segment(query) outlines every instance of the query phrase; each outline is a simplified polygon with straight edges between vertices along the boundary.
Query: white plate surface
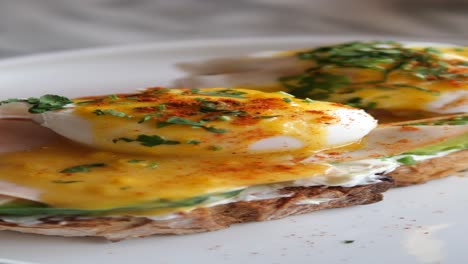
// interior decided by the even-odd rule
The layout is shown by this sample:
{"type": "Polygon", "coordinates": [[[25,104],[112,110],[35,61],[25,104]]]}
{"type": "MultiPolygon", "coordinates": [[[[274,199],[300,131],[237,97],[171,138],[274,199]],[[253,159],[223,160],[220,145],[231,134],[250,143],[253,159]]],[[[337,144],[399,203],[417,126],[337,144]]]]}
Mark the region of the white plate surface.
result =
{"type": "MultiPolygon", "coordinates": [[[[2,258],[46,264],[63,263],[114,263],[203,263],[207,264],[232,263],[309,263],[468,263],[468,210],[468,177],[451,177],[418,186],[390,190],[385,195],[385,200],[376,204],[323,211],[269,222],[242,224],[221,231],[183,236],[157,236],[114,243],[92,238],[68,238],[40,236],[0,231],[0,263],[4,263],[2,258]],[[351,239],[354,243],[343,243],[351,239]]],[[[175,62],[203,59],[211,57],[243,54],[265,50],[274,50],[304,47],[345,40],[341,38],[300,38],[274,39],[217,40],[185,42],[89,50],[6,60],[0,63],[0,98],[36,96],[49,93],[77,96],[128,91],[151,86],[164,86],[183,74],[174,67],[175,62]]]]}

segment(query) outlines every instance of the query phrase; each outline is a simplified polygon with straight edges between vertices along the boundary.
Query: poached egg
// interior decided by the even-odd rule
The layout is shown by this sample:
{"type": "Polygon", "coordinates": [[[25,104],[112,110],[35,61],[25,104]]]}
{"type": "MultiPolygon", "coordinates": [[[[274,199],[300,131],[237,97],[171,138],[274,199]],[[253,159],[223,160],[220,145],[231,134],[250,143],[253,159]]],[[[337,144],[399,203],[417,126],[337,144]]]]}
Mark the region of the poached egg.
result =
{"type": "MultiPolygon", "coordinates": [[[[0,195],[37,201],[53,208],[88,210],[105,210],[139,208],[139,213],[159,215],[192,208],[200,201],[210,202],[214,196],[222,201],[254,186],[293,186],[304,181],[309,185],[323,185],[327,178],[336,176],[336,168],[330,161],[350,161],[400,153],[411,148],[443,140],[449,136],[468,132],[466,126],[447,136],[446,127],[441,126],[423,134],[414,129],[375,128],[377,122],[362,110],[343,105],[296,98],[284,93],[267,93],[251,90],[218,88],[204,89],[174,89],[152,88],[139,93],[79,98],[60,109],[31,114],[17,109],[27,109],[24,102],[11,102],[0,107],[4,116],[29,118],[69,139],[58,138],[40,147],[0,154],[0,195]],[[421,139],[414,144],[404,145],[408,137],[421,139]],[[391,145],[400,143],[394,152],[391,145]],[[383,151],[379,147],[386,145],[383,151]],[[364,138],[369,132],[369,139],[364,138]],[[370,151],[359,151],[364,148],[370,151]]],[[[368,184],[370,180],[379,181],[373,170],[370,177],[364,172],[344,176],[340,174],[340,184],[368,184]]]]}
{"type": "Polygon", "coordinates": [[[402,45],[398,43],[374,42],[353,42],[314,48],[307,50],[261,53],[235,58],[220,58],[194,63],[180,63],[179,67],[188,73],[187,77],[179,79],[175,84],[193,88],[218,86],[229,87],[238,87],[268,91],[285,91],[300,97],[308,97],[319,100],[338,102],[370,110],[383,121],[407,120],[438,115],[468,112],[468,48],[448,46],[438,48],[402,45]],[[397,116],[393,119],[386,116],[397,116]]]}

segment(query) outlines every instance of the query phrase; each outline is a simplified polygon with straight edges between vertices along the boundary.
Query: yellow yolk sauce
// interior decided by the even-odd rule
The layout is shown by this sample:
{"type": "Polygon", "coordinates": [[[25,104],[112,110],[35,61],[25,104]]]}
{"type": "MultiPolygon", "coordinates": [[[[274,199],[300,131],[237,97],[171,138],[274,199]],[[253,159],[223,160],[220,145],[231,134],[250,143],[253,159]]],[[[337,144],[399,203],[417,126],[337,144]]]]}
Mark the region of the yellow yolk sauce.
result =
{"type": "MultiPolygon", "coordinates": [[[[79,101],[74,113],[91,123],[94,136],[93,146],[111,151],[158,155],[211,155],[211,156],[260,153],[250,147],[256,141],[277,136],[291,136],[302,142],[303,146],[300,150],[306,152],[317,151],[333,147],[327,144],[325,127],[339,122],[340,118],[333,112],[344,106],[315,101],[307,101],[296,99],[289,95],[281,93],[268,94],[251,90],[230,90],[219,88],[212,88],[199,90],[187,89],[171,89],[153,88],[140,94],[126,95],[117,95],[113,98],[103,97],[83,99],[79,101]]],[[[277,148],[266,152],[283,152],[289,149],[277,148]]]]}
{"type": "Polygon", "coordinates": [[[32,150],[0,154],[0,180],[40,191],[40,201],[52,207],[96,210],[134,206],[161,200],[175,201],[243,189],[248,186],[291,181],[326,174],[331,165],[324,163],[303,163],[299,162],[314,152],[334,147],[326,143],[325,126],[339,122],[339,117],[333,114],[335,109],[344,109],[342,105],[296,99],[284,93],[267,94],[250,90],[205,89],[201,90],[152,88],[140,93],[76,99],[73,113],[91,124],[95,148],[77,144],[62,138],[54,143],[32,150]],[[304,142],[304,147],[288,151],[274,150],[253,152],[249,150],[250,144],[264,138],[278,135],[295,137],[304,142]]]}
{"type": "MultiPolygon", "coordinates": [[[[351,84],[345,84],[326,94],[316,99],[313,94],[309,98],[320,100],[343,103],[366,109],[384,109],[389,111],[387,117],[379,115],[379,121],[399,121],[436,116],[433,112],[438,112],[426,106],[430,103],[437,100],[445,93],[468,90],[468,48],[445,48],[439,48],[442,63],[449,68],[448,75],[441,78],[433,76],[420,77],[412,72],[397,70],[390,73],[384,82],[380,82],[384,77],[383,72],[379,70],[333,66],[323,71],[338,76],[345,76],[351,84]],[[464,76],[451,78],[449,74],[459,74],[464,76]],[[391,116],[393,112],[397,116],[391,116]]],[[[257,86],[243,86],[237,88],[247,88],[265,91],[291,91],[280,83],[270,83],[257,86]]],[[[313,60],[297,60],[304,70],[316,66],[313,60]]],[[[297,53],[298,51],[281,52],[278,56],[290,56],[297,53]]],[[[381,64],[383,68],[391,68],[394,64],[381,64]]],[[[324,90],[315,90],[320,93],[327,89],[323,83],[324,90]]],[[[464,101],[459,103],[468,103],[465,95],[464,101]]],[[[414,48],[414,50],[422,50],[425,48],[414,48]]],[[[413,65],[415,70],[417,71],[417,65],[413,65]]]]}
{"type": "Polygon", "coordinates": [[[59,142],[34,150],[4,154],[0,156],[0,180],[15,183],[19,185],[41,190],[41,201],[53,207],[84,209],[103,209],[135,205],[160,199],[179,200],[208,194],[225,192],[253,185],[290,181],[326,173],[330,165],[322,164],[309,164],[299,163],[295,157],[270,154],[254,155],[243,155],[232,158],[222,156],[205,158],[195,156],[177,155],[150,156],[101,151],[75,144],[62,138],[59,142]]]}

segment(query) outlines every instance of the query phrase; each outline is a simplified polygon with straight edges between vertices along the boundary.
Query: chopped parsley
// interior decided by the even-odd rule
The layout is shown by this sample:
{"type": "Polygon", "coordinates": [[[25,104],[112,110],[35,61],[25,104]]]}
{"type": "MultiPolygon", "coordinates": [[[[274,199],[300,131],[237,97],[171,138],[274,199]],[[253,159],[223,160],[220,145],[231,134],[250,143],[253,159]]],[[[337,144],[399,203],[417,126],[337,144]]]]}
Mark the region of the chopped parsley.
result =
{"type": "MultiPolygon", "coordinates": [[[[412,85],[386,83],[390,73],[397,71],[428,81],[437,80],[466,80],[468,74],[451,72],[451,65],[459,65],[463,62],[444,60],[440,50],[431,47],[421,50],[407,48],[397,42],[388,42],[376,41],[374,42],[353,42],[336,45],[319,47],[311,50],[297,53],[297,57],[301,60],[308,60],[313,61],[314,65],[307,69],[301,74],[282,77],[278,80],[287,90],[290,94],[302,98],[308,97],[318,100],[327,98],[332,94],[364,84],[372,84],[384,89],[410,88],[438,95],[438,92],[412,85]],[[381,77],[377,79],[363,82],[352,82],[347,76],[333,73],[329,70],[338,68],[360,68],[379,72],[381,77]]],[[[366,109],[376,105],[358,105],[366,109]]]]}
{"type": "Polygon", "coordinates": [[[153,161],[154,162],[150,162],[147,167],[151,169],[159,168],[158,167],[158,163],[153,161]]]}
{"type": "Polygon", "coordinates": [[[89,172],[91,168],[101,167],[108,166],[104,163],[95,163],[91,164],[87,164],[70,167],[59,172],[64,173],[74,173],[85,172],[89,172]]]}
{"type": "Polygon", "coordinates": [[[220,134],[226,133],[229,130],[225,129],[221,129],[210,126],[209,127],[207,126],[202,126],[200,127],[210,132],[220,134]]]}
{"type": "Polygon", "coordinates": [[[238,90],[228,89],[222,90],[209,92],[203,91],[199,89],[191,89],[191,93],[193,94],[202,95],[213,96],[222,97],[241,98],[241,99],[245,98],[247,98],[243,95],[247,93],[246,92],[236,91],[238,90]]]}
{"type": "Polygon", "coordinates": [[[62,184],[69,184],[82,182],[84,181],[76,180],[56,180],[52,181],[53,183],[62,184]]]}
{"type": "Polygon", "coordinates": [[[99,116],[104,115],[109,115],[124,118],[133,118],[133,116],[129,115],[126,114],[126,113],[111,109],[106,109],[104,110],[98,109],[94,111],[93,112],[93,113],[99,116]]]}
{"type": "Polygon", "coordinates": [[[180,141],[168,140],[160,136],[156,135],[137,135],[139,136],[135,139],[124,137],[114,139],[113,142],[116,143],[120,141],[129,142],[139,142],[142,146],[152,147],[160,145],[173,145],[180,144],[180,141]]]}
{"type": "Polygon", "coordinates": [[[213,151],[217,151],[222,150],[222,147],[217,145],[211,145],[213,146],[209,146],[208,149],[213,151]]]}
{"type": "Polygon", "coordinates": [[[255,118],[268,119],[279,117],[281,115],[273,115],[269,116],[255,116],[255,118]]]}
{"type": "Polygon", "coordinates": [[[184,125],[188,125],[196,127],[200,127],[204,126],[205,121],[193,121],[185,118],[174,116],[172,117],[171,117],[165,121],[161,122],[158,122],[157,127],[160,128],[175,124],[184,125]]]}
{"type": "Polygon", "coordinates": [[[344,244],[350,244],[356,242],[353,240],[346,240],[342,241],[344,244]]]}
{"type": "Polygon", "coordinates": [[[283,91],[279,91],[276,93],[278,93],[292,97],[294,97],[294,95],[288,93],[283,91]]]}
{"type": "Polygon", "coordinates": [[[293,102],[292,101],[292,99],[285,97],[287,98],[283,98],[283,101],[289,103],[293,102]]]}
{"type": "Polygon", "coordinates": [[[185,118],[174,116],[165,121],[160,122],[156,123],[158,128],[166,127],[167,126],[176,124],[181,125],[188,125],[194,127],[199,127],[211,132],[216,133],[224,133],[228,131],[225,129],[220,129],[213,127],[205,126],[206,121],[193,121],[185,118]]]}
{"type": "Polygon", "coordinates": [[[74,103],[77,105],[85,105],[95,103],[102,102],[103,100],[103,98],[99,98],[99,99],[90,100],[78,102],[74,103]]]}
{"type": "Polygon", "coordinates": [[[200,106],[199,111],[202,113],[207,113],[218,112],[224,115],[237,116],[244,116],[248,113],[242,110],[238,110],[228,109],[226,104],[222,102],[218,101],[214,101],[202,99],[200,99],[200,106]]]}
{"type": "Polygon", "coordinates": [[[222,116],[218,116],[218,119],[222,121],[229,121],[232,119],[230,117],[225,115],[220,115],[222,116]]]}
{"type": "Polygon", "coordinates": [[[28,111],[31,113],[42,113],[55,110],[62,109],[67,105],[73,103],[69,98],[61,96],[48,94],[37,98],[33,97],[25,99],[11,99],[0,101],[0,105],[5,104],[17,102],[22,102],[30,104],[31,106],[28,111]]]}
{"type": "Polygon", "coordinates": [[[148,114],[150,115],[146,115],[137,122],[139,123],[143,123],[151,119],[153,119],[151,118],[155,115],[152,114],[148,114]]]}
{"type": "Polygon", "coordinates": [[[108,96],[109,98],[110,99],[114,101],[119,99],[119,97],[117,95],[113,94],[112,94],[108,96]]]}
{"type": "Polygon", "coordinates": [[[161,104],[158,106],[158,110],[161,111],[167,110],[166,109],[166,105],[165,104],[161,104]]]}
{"type": "Polygon", "coordinates": [[[201,143],[199,140],[187,140],[186,143],[189,144],[197,145],[201,143]]]}
{"type": "Polygon", "coordinates": [[[362,101],[362,98],[358,97],[355,97],[348,99],[346,102],[347,105],[354,107],[361,108],[365,108],[369,109],[374,108],[378,105],[377,104],[376,102],[369,102],[366,104],[365,105],[362,101]]]}
{"type": "Polygon", "coordinates": [[[145,160],[133,159],[131,160],[126,161],[129,163],[139,163],[144,161],[145,160]]]}
{"type": "Polygon", "coordinates": [[[145,165],[145,167],[153,169],[157,168],[158,166],[157,162],[153,161],[150,161],[149,163],[144,160],[136,159],[132,159],[134,160],[129,160],[126,162],[131,163],[136,163],[145,165]]]}

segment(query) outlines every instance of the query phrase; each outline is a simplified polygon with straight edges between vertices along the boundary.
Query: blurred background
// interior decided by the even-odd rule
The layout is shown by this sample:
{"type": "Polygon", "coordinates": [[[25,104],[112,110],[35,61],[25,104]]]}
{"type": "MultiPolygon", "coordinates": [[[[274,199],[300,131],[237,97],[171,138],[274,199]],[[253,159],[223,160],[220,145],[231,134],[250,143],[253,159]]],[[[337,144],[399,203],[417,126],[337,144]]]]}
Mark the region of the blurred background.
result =
{"type": "Polygon", "coordinates": [[[113,45],[213,38],[229,38],[319,35],[386,38],[399,37],[412,40],[419,39],[468,44],[468,0],[226,0],[0,0],[0,58],[10,57],[45,52],[113,45]]]}

